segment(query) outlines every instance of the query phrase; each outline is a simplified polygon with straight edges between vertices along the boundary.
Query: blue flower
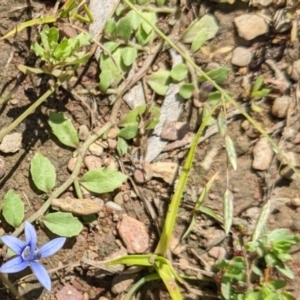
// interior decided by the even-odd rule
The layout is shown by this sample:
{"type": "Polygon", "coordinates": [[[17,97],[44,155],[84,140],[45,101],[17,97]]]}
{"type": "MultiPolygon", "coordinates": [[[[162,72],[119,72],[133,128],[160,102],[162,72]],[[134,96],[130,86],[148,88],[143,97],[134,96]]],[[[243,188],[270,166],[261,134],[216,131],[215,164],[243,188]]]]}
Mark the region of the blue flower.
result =
{"type": "Polygon", "coordinates": [[[2,236],[1,239],[4,244],[15,252],[18,255],[2,265],[0,269],[0,273],[13,273],[21,271],[30,266],[34,274],[41,284],[49,291],[51,290],[51,281],[47,271],[42,264],[38,263],[38,259],[44,258],[52,255],[58,251],[64,244],[67,238],[62,237],[51,240],[40,248],[37,248],[37,237],[36,232],[34,228],[30,223],[26,221],[25,224],[25,233],[26,243],[17,238],[13,236],[2,236]]]}

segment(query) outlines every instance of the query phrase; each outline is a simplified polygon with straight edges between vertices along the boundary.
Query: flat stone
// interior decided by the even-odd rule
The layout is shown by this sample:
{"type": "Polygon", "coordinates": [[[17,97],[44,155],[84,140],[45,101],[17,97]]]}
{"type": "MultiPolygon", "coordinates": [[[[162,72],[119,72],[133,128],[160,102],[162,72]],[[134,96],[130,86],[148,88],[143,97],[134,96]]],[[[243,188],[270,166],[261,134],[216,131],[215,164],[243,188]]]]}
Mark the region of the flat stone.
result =
{"type": "Polygon", "coordinates": [[[189,129],[189,127],[187,123],[183,122],[176,122],[168,120],[166,120],[163,126],[161,134],[161,138],[166,140],[173,141],[180,140],[188,133],[189,129]]]}
{"type": "Polygon", "coordinates": [[[125,214],[123,214],[118,224],[118,232],[126,247],[128,253],[144,253],[149,247],[149,240],[150,240],[149,236],[148,231],[144,223],[137,220],[125,214]]]}
{"type": "Polygon", "coordinates": [[[115,294],[120,294],[124,292],[131,286],[135,279],[136,274],[118,274],[114,276],[112,282],[112,286],[111,291],[115,294]]]}
{"type": "Polygon", "coordinates": [[[4,153],[14,153],[19,151],[22,147],[22,134],[20,133],[11,133],[13,134],[9,134],[4,137],[0,146],[0,151],[2,151],[4,153]]]}
{"type": "Polygon", "coordinates": [[[157,177],[162,179],[166,182],[171,185],[174,181],[176,177],[178,169],[178,164],[174,162],[155,162],[157,163],[152,163],[151,165],[153,173],[153,177],[157,177]]]}
{"type": "Polygon", "coordinates": [[[95,201],[91,199],[87,199],[67,198],[60,198],[58,199],[53,199],[51,203],[52,207],[58,209],[80,215],[88,215],[92,214],[97,213],[101,210],[103,206],[99,205],[98,202],[95,201]]]}
{"type": "Polygon", "coordinates": [[[250,63],[252,59],[252,54],[250,50],[244,47],[236,47],[233,51],[232,56],[231,63],[236,66],[243,67],[248,66],[250,63]]]}
{"type": "Polygon", "coordinates": [[[244,14],[239,16],[234,19],[234,22],[237,28],[238,34],[238,35],[246,40],[252,40],[257,37],[266,34],[268,31],[268,26],[264,19],[255,14],[244,14]]]}
{"type": "Polygon", "coordinates": [[[217,246],[216,247],[212,247],[208,252],[209,256],[218,260],[224,259],[225,258],[227,253],[225,249],[223,247],[217,246]]]}
{"type": "Polygon", "coordinates": [[[254,158],[253,161],[252,166],[254,169],[263,171],[268,169],[271,163],[273,156],[273,150],[271,146],[265,137],[261,137],[254,147],[253,150],[253,154],[254,158]]]}

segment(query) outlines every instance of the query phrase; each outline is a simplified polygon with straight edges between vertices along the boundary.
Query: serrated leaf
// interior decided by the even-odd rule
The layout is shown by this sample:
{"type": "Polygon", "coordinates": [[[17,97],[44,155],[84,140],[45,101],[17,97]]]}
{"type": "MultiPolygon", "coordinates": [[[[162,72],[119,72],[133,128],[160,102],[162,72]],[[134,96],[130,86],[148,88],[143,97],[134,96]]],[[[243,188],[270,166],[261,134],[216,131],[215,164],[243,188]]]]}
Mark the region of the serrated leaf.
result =
{"type": "Polygon", "coordinates": [[[80,184],[86,189],[95,193],[100,193],[98,194],[104,193],[111,192],[122,185],[122,183],[126,180],[127,176],[122,173],[118,171],[104,168],[101,168],[97,169],[91,170],[85,173],[79,181],[80,184]]]}
{"type": "Polygon", "coordinates": [[[227,155],[232,166],[235,171],[236,171],[237,167],[237,161],[235,148],[233,143],[229,135],[226,135],[225,138],[225,143],[227,155]]]}
{"type": "Polygon", "coordinates": [[[128,152],[128,146],[127,142],[123,139],[119,137],[117,143],[117,151],[120,157],[121,156],[122,156],[128,152]]]}
{"type": "Polygon", "coordinates": [[[4,197],[2,209],[2,213],[7,223],[16,228],[17,227],[21,224],[24,217],[24,205],[19,195],[16,194],[13,190],[9,190],[4,197]]]}
{"type": "Polygon", "coordinates": [[[65,145],[70,147],[77,148],[79,141],[77,132],[72,123],[72,122],[61,113],[59,113],[51,112],[49,118],[48,122],[51,128],[53,133],[58,139],[61,143],[65,145]]]}
{"type": "MultiPolygon", "coordinates": [[[[205,74],[208,76],[214,81],[219,84],[220,83],[221,83],[226,79],[227,79],[229,73],[229,69],[228,68],[220,67],[221,68],[214,69],[210,71],[209,71],[205,74]]],[[[204,76],[200,76],[199,79],[200,82],[202,82],[206,81],[206,77],[205,79],[204,76]]]]}
{"type": "Polygon", "coordinates": [[[131,124],[121,129],[119,133],[118,132],[118,136],[127,140],[133,139],[133,138],[137,136],[138,132],[139,123],[138,125],[138,123],[133,123],[135,124],[131,124]]]}
{"type": "Polygon", "coordinates": [[[169,86],[170,80],[170,72],[168,71],[159,71],[153,73],[149,76],[147,76],[146,81],[149,86],[159,95],[166,95],[169,86]]]}
{"type": "Polygon", "coordinates": [[[226,189],[226,190],[223,197],[223,223],[225,232],[227,235],[230,231],[233,219],[233,196],[230,190],[228,189],[226,189]]]}
{"type": "Polygon", "coordinates": [[[200,30],[204,30],[207,34],[207,40],[214,38],[219,28],[218,23],[216,19],[213,15],[209,14],[205,14],[201,19],[196,21],[192,23],[183,35],[181,40],[185,43],[191,43],[194,41],[195,37],[200,30]]]}
{"type": "Polygon", "coordinates": [[[183,84],[179,86],[179,93],[182,98],[187,99],[188,99],[192,96],[195,89],[195,86],[193,84],[189,83],[185,84],[183,84]]]}
{"type": "Polygon", "coordinates": [[[45,216],[42,220],[44,224],[49,230],[57,235],[67,237],[77,236],[82,230],[83,226],[79,220],[70,213],[58,212],[54,213],[51,213],[45,216]]]}
{"type": "Polygon", "coordinates": [[[137,50],[134,48],[130,47],[126,47],[122,49],[121,53],[123,62],[126,66],[130,66],[134,62],[137,57],[137,50]]]}
{"type": "Polygon", "coordinates": [[[46,193],[48,193],[54,188],[56,180],[56,172],[54,167],[47,157],[44,156],[40,153],[36,153],[32,160],[31,161],[30,167],[30,171],[32,178],[33,181],[36,187],[40,190],[46,193]]]}
{"type": "Polygon", "coordinates": [[[192,40],[191,48],[191,52],[195,52],[200,49],[200,48],[208,39],[208,33],[202,28],[196,35],[193,41],[192,40]]]}
{"type": "Polygon", "coordinates": [[[173,80],[178,81],[178,82],[181,81],[186,78],[188,73],[187,68],[187,66],[183,63],[178,63],[180,64],[176,64],[172,69],[170,73],[170,77],[171,76],[173,80]]]}

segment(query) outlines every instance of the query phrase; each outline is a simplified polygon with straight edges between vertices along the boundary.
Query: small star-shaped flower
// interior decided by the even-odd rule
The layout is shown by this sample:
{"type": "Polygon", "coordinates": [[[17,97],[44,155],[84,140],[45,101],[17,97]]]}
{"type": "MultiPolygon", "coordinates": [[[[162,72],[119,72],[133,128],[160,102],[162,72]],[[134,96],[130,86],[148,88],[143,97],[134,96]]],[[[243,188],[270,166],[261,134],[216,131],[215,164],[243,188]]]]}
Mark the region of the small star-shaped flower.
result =
{"type": "Polygon", "coordinates": [[[15,257],[3,264],[0,268],[0,273],[15,273],[23,270],[27,267],[30,266],[34,274],[39,281],[46,290],[51,291],[51,281],[48,273],[44,266],[38,262],[39,259],[48,257],[52,255],[58,251],[65,244],[66,238],[62,237],[51,240],[40,248],[37,248],[37,237],[36,232],[34,228],[30,223],[26,221],[25,224],[25,234],[26,242],[23,241],[13,236],[2,236],[1,239],[4,244],[16,253],[16,257],[15,257]]]}

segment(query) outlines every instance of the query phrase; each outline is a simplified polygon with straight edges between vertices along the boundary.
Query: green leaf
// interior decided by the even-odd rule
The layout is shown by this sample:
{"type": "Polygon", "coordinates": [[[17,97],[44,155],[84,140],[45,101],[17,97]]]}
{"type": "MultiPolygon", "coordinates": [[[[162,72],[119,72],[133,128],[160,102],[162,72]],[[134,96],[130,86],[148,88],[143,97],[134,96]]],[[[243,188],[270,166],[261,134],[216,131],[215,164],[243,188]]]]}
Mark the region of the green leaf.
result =
{"type": "Polygon", "coordinates": [[[123,18],[118,22],[117,27],[117,35],[122,38],[126,42],[129,40],[133,31],[132,27],[131,22],[128,18],[123,18]]]}
{"type": "Polygon", "coordinates": [[[218,91],[213,92],[209,93],[207,100],[208,103],[212,106],[216,105],[219,101],[220,103],[221,97],[222,99],[222,94],[218,91]]]}
{"type": "Polygon", "coordinates": [[[226,189],[223,199],[223,220],[224,228],[227,235],[230,231],[233,219],[233,196],[230,190],[228,189],[226,189]]]}
{"type": "Polygon", "coordinates": [[[137,50],[134,48],[128,47],[126,47],[121,50],[121,54],[123,62],[126,66],[130,66],[134,62],[137,57],[137,50]]]}
{"type": "MultiPolygon", "coordinates": [[[[219,84],[223,82],[226,78],[227,79],[229,73],[229,69],[228,68],[220,67],[221,68],[214,69],[210,71],[209,71],[205,74],[208,76],[214,81],[219,84]]],[[[206,81],[206,77],[205,79],[204,76],[200,76],[199,79],[200,82],[202,82],[206,81]]]]}
{"type": "Polygon", "coordinates": [[[100,78],[99,86],[100,90],[105,93],[110,86],[113,81],[113,75],[111,71],[112,70],[104,70],[100,73],[99,80],[100,78]]]}
{"type": "Polygon", "coordinates": [[[252,241],[256,241],[260,236],[261,235],[266,224],[270,213],[270,200],[268,200],[263,206],[260,212],[259,216],[256,222],[254,230],[252,236],[252,241]]]}
{"type": "Polygon", "coordinates": [[[117,26],[114,20],[111,19],[107,21],[105,25],[104,32],[105,34],[110,35],[114,35],[116,34],[117,26]]]}
{"type": "Polygon", "coordinates": [[[146,127],[147,130],[152,129],[154,128],[159,121],[160,115],[160,108],[153,106],[147,107],[147,105],[146,104],[138,106],[131,111],[120,121],[118,125],[121,127],[125,127],[133,125],[135,126],[140,120],[142,116],[146,111],[146,109],[148,113],[149,111],[151,115],[150,117],[151,121],[149,123],[146,127]]]}
{"type": "Polygon", "coordinates": [[[166,95],[169,86],[170,80],[170,72],[168,71],[159,71],[153,73],[149,76],[146,77],[146,81],[151,88],[159,95],[166,95]]]}
{"type": "Polygon", "coordinates": [[[137,30],[141,23],[141,18],[135,11],[131,10],[127,15],[127,18],[130,20],[132,29],[135,30],[137,30]]]}
{"type": "Polygon", "coordinates": [[[223,223],[223,218],[219,215],[214,212],[211,208],[205,206],[201,206],[199,209],[199,212],[203,213],[209,216],[214,219],[221,224],[223,223]]]}
{"type": "Polygon", "coordinates": [[[133,138],[137,136],[139,127],[139,125],[138,123],[134,123],[127,126],[120,130],[118,136],[127,140],[133,139],[133,138]]]}
{"type": "Polygon", "coordinates": [[[54,188],[56,180],[56,172],[54,167],[47,157],[45,157],[40,153],[36,153],[32,160],[31,159],[30,170],[32,178],[32,179],[36,187],[40,190],[46,193],[48,193],[54,188]]]}
{"type": "Polygon", "coordinates": [[[31,49],[35,54],[37,56],[42,57],[40,58],[45,59],[45,52],[44,48],[40,46],[37,42],[33,42],[31,45],[31,49]]]}
{"type": "Polygon", "coordinates": [[[234,145],[229,135],[226,135],[225,138],[225,143],[227,155],[232,166],[235,171],[236,171],[237,167],[237,161],[236,154],[235,150],[234,145]]]}
{"type": "Polygon", "coordinates": [[[53,133],[58,139],[61,143],[65,145],[70,147],[77,148],[79,141],[76,129],[74,127],[71,121],[67,118],[61,113],[59,113],[51,112],[49,118],[48,122],[51,128],[53,133]]]}
{"type": "Polygon", "coordinates": [[[217,120],[218,129],[220,134],[224,137],[226,133],[226,127],[227,129],[225,114],[223,110],[221,110],[218,115],[217,120]]]}
{"type": "Polygon", "coordinates": [[[253,97],[261,98],[267,96],[270,92],[272,90],[268,89],[261,89],[263,90],[256,91],[251,93],[251,97],[255,98],[253,97]]]}
{"type": "MultiPolygon", "coordinates": [[[[155,13],[153,12],[142,12],[143,17],[147,20],[154,26],[157,18],[155,13]]],[[[148,23],[143,20],[142,21],[141,26],[147,35],[149,35],[152,31],[153,30],[152,28],[148,23]]]]}
{"type": "Polygon", "coordinates": [[[195,52],[200,49],[200,48],[208,39],[208,34],[205,29],[202,28],[196,35],[193,41],[192,40],[191,48],[191,52],[195,52]]]}
{"type": "Polygon", "coordinates": [[[128,152],[128,146],[127,142],[123,139],[119,137],[117,141],[117,151],[120,157],[121,156],[122,156],[128,152]]]}
{"type": "Polygon", "coordinates": [[[254,100],[251,100],[251,109],[255,112],[259,113],[262,112],[263,109],[259,106],[256,104],[254,100]]]}
{"type": "Polygon", "coordinates": [[[195,37],[201,30],[206,32],[207,36],[207,40],[214,38],[219,28],[218,23],[216,19],[213,15],[209,14],[205,14],[201,19],[196,21],[192,23],[183,35],[181,40],[185,43],[191,43],[194,41],[195,37]]]}
{"type": "Polygon", "coordinates": [[[139,26],[136,32],[135,36],[139,44],[142,46],[146,45],[146,44],[151,42],[154,38],[154,36],[155,36],[153,31],[150,32],[150,34],[146,33],[142,26],[139,26]]]}
{"type": "Polygon", "coordinates": [[[172,69],[170,73],[170,77],[171,76],[173,80],[178,81],[178,82],[181,81],[186,78],[188,73],[187,68],[187,67],[184,63],[180,63],[176,65],[172,68],[172,69]]]}
{"type": "Polygon", "coordinates": [[[67,237],[77,236],[82,230],[83,226],[79,220],[70,213],[61,212],[57,212],[55,213],[51,213],[45,216],[42,220],[44,224],[49,230],[57,235],[67,237]]]}
{"type": "Polygon", "coordinates": [[[251,93],[253,93],[259,91],[263,84],[264,80],[263,75],[259,75],[261,76],[258,76],[254,83],[251,93]]]}
{"type": "Polygon", "coordinates": [[[282,273],[282,274],[291,279],[294,279],[294,275],[292,271],[287,265],[282,263],[283,264],[279,263],[281,264],[275,264],[275,268],[282,273]]]}
{"type": "Polygon", "coordinates": [[[24,217],[24,205],[19,195],[16,194],[13,190],[9,190],[4,197],[2,209],[2,213],[7,223],[16,228],[17,227],[21,224],[24,217]]]}
{"type": "Polygon", "coordinates": [[[127,176],[122,173],[115,170],[108,169],[104,168],[101,168],[97,169],[91,170],[85,173],[79,181],[82,186],[88,190],[98,194],[110,192],[121,186],[122,183],[126,180],[127,176]]]}
{"type": "Polygon", "coordinates": [[[156,0],[156,3],[158,7],[160,7],[164,5],[165,4],[165,0],[156,0]]]}
{"type": "Polygon", "coordinates": [[[181,97],[185,99],[189,99],[192,96],[195,89],[195,86],[194,85],[190,83],[185,83],[187,84],[183,84],[179,86],[179,93],[181,97]]]}

